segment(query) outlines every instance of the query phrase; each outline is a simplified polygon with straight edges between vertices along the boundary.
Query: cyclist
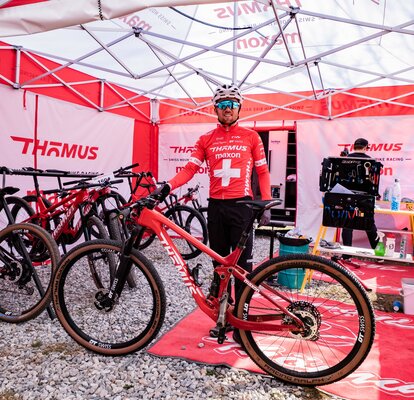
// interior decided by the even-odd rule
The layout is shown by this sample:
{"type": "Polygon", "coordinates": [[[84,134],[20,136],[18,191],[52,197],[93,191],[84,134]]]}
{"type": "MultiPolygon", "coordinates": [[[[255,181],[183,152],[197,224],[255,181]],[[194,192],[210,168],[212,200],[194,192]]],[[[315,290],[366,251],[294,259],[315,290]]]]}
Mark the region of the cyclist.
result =
{"type": "MultiPolygon", "coordinates": [[[[209,189],[208,220],[208,230],[210,247],[222,256],[228,255],[236,246],[244,227],[251,215],[251,209],[243,204],[236,204],[240,200],[252,199],[251,176],[255,166],[262,200],[270,200],[270,176],[262,141],[257,132],[238,125],[238,121],[243,99],[239,88],[233,84],[223,84],[216,88],[212,100],[219,122],[216,128],[200,137],[188,162],[183,169],[163,186],[156,189],[157,193],[168,194],[170,190],[175,189],[186,183],[192,178],[205,160],[208,167],[210,183],[209,189]]],[[[239,265],[247,271],[252,271],[253,235],[250,235],[247,245],[240,258],[239,265]]],[[[270,221],[270,210],[266,210],[261,218],[260,225],[267,225],[270,221]]],[[[209,333],[214,337],[218,336],[218,328],[214,327],[209,333]]],[[[241,283],[236,282],[236,294],[241,283]]],[[[232,336],[237,341],[237,331],[232,336]]],[[[228,330],[232,329],[229,325],[228,330]]]]}

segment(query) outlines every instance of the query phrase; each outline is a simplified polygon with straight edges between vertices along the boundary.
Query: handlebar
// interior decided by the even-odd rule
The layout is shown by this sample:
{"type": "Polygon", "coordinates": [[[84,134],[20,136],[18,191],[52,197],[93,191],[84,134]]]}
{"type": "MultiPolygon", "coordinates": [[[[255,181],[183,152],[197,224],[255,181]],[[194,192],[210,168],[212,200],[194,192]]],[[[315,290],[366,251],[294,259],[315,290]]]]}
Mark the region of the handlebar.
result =
{"type": "Polygon", "coordinates": [[[131,171],[127,171],[139,166],[139,163],[135,163],[126,167],[122,167],[112,172],[115,174],[121,174],[125,172],[133,172],[131,171]]]}
{"type": "Polygon", "coordinates": [[[95,187],[101,187],[103,188],[112,186],[119,183],[123,182],[122,178],[117,180],[108,181],[97,183],[87,183],[87,181],[78,181],[78,184],[65,190],[60,189],[46,190],[43,191],[44,194],[49,194],[58,193],[67,194],[68,191],[77,190],[82,190],[95,187]]]}
{"type": "Polygon", "coordinates": [[[82,174],[71,171],[65,171],[52,169],[48,169],[44,170],[31,167],[25,167],[18,169],[9,168],[5,166],[0,166],[0,172],[5,174],[12,175],[33,176],[56,177],[71,177],[76,178],[76,177],[80,178],[85,177],[91,178],[96,177],[99,173],[84,173],[82,174]]]}

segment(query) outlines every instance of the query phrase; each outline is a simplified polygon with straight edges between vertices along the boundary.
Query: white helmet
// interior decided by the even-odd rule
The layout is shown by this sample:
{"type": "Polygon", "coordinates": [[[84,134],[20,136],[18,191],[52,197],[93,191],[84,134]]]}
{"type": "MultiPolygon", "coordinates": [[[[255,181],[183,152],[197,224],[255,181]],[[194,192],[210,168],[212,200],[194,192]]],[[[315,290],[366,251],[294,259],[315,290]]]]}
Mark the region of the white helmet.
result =
{"type": "Polygon", "coordinates": [[[232,84],[224,84],[219,86],[215,89],[215,91],[212,100],[214,104],[216,104],[220,101],[225,99],[232,98],[236,99],[241,105],[243,101],[243,98],[238,87],[236,85],[232,84]]]}

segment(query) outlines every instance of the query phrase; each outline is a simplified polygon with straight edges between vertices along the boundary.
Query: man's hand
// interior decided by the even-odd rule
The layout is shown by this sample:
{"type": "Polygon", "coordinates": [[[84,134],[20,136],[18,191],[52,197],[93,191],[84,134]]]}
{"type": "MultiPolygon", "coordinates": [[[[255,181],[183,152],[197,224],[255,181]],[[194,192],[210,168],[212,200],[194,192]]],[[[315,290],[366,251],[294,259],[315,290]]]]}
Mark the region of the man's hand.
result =
{"type": "Polygon", "coordinates": [[[155,198],[161,202],[162,201],[167,197],[171,190],[171,185],[168,183],[164,183],[166,184],[162,184],[154,190],[151,194],[151,196],[155,198]]]}
{"type": "Polygon", "coordinates": [[[269,224],[271,219],[271,213],[270,209],[268,209],[264,211],[260,219],[259,225],[257,226],[264,226],[269,224]]]}

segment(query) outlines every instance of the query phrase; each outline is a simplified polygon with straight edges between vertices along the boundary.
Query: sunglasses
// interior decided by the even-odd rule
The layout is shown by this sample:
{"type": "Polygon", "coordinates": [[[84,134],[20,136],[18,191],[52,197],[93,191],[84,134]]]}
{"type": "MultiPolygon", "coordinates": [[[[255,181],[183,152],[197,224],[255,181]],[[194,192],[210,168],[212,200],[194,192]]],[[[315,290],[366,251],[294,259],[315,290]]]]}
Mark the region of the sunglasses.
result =
{"type": "Polygon", "coordinates": [[[236,109],[240,107],[240,103],[232,100],[225,100],[220,102],[215,105],[216,107],[222,110],[223,110],[227,109],[225,108],[236,109]]]}

